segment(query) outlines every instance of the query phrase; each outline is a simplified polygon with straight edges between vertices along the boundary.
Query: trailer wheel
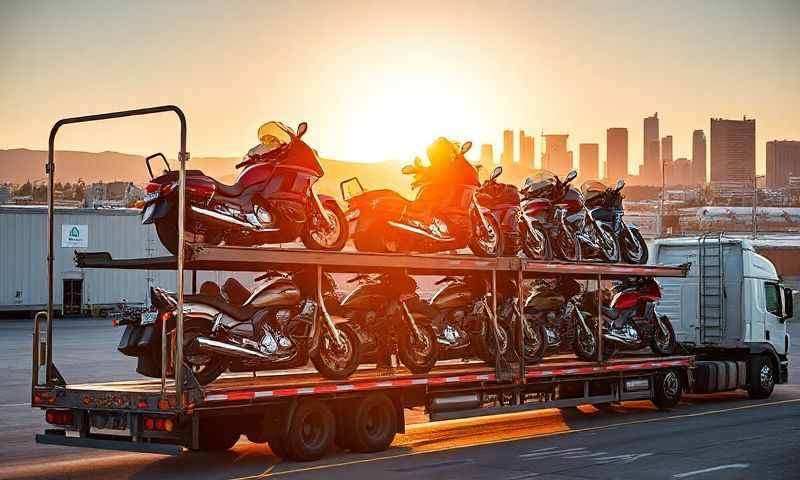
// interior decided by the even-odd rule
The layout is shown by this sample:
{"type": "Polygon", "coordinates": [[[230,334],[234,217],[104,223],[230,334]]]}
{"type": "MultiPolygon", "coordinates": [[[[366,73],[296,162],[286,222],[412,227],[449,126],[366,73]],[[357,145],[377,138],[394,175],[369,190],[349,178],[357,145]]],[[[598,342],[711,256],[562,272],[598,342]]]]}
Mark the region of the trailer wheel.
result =
{"type": "Polygon", "coordinates": [[[335,437],[336,425],[334,416],[329,406],[324,402],[317,400],[307,400],[301,402],[294,413],[288,433],[285,438],[285,447],[286,458],[298,461],[311,461],[321,459],[332,445],[335,437]]]}
{"type": "Polygon", "coordinates": [[[366,453],[386,450],[392,442],[397,432],[397,416],[393,402],[385,395],[376,393],[354,402],[350,412],[348,435],[351,449],[356,452],[366,453]]]}
{"type": "Polygon", "coordinates": [[[774,389],[775,381],[775,368],[772,361],[766,355],[759,355],[757,356],[752,356],[747,363],[748,373],[748,385],[747,390],[750,397],[754,399],[762,399],[770,397],[774,389]]]}
{"type": "Polygon", "coordinates": [[[234,422],[215,419],[209,419],[201,421],[199,435],[199,450],[204,451],[225,451],[231,448],[236,444],[240,437],[241,433],[234,422]]]}
{"type": "Polygon", "coordinates": [[[674,407],[680,400],[682,393],[682,382],[680,373],[677,370],[671,369],[662,374],[658,374],[654,376],[654,392],[653,403],[660,409],[666,409],[674,407]]]}

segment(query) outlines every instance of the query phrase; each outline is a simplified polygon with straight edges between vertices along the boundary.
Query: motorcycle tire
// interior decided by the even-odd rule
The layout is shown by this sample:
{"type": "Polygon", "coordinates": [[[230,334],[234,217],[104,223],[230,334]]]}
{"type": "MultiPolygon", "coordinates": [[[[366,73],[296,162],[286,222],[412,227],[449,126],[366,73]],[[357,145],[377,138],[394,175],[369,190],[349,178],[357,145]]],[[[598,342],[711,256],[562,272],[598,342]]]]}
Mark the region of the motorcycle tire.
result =
{"type": "MultiPolygon", "coordinates": [[[[523,335],[524,343],[523,347],[525,363],[528,365],[539,363],[544,357],[548,348],[546,330],[544,324],[537,322],[531,322],[531,327],[533,330],[533,338],[525,338],[523,335]]],[[[518,356],[522,356],[516,330],[513,337],[514,341],[514,349],[518,356]]]]}
{"type": "Polygon", "coordinates": [[[210,336],[211,332],[211,325],[205,321],[199,320],[194,320],[190,318],[185,321],[184,328],[184,363],[190,368],[195,378],[200,385],[208,385],[216,379],[227,370],[230,361],[224,357],[210,353],[200,355],[199,357],[209,357],[207,361],[201,365],[193,364],[194,360],[199,356],[193,354],[195,337],[204,336],[210,336]]]}
{"type": "Polygon", "coordinates": [[[495,241],[494,248],[491,248],[484,244],[480,237],[486,234],[481,227],[481,223],[477,217],[477,213],[472,216],[471,227],[472,231],[470,236],[469,247],[473,254],[480,257],[490,257],[494,258],[502,256],[504,249],[504,236],[501,227],[493,215],[486,214],[485,217],[489,226],[493,230],[495,241]]]}
{"type": "Polygon", "coordinates": [[[472,343],[475,347],[477,355],[480,359],[490,365],[494,366],[497,356],[497,343],[499,343],[501,357],[504,357],[510,350],[512,338],[511,332],[506,324],[502,322],[498,322],[499,335],[495,341],[495,335],[491,333],[493,329],[489,323],[485,321],[481,333],[477,337],[472,339],[472,343]]]}
{"type": "Polygon", "coordinates": [[[581,257],[581,246],[576,236],[570,233],[561,231],[555,241],[555,247],[554,249],[560,259],[573,262],[578,261],[581,257]]]}
{"type": "MultiPolygon", "coordinates": [[[[437,337],[433,327],[428,324],[416,323],[425,341],[422,351],[418,349],[412,333],[407,327],[403,326],[398,333],[398,357],[401,363],[411,372],[417,374],[423,374],[429,372],[434,366],[438,357],[438,346],[437,337]]],[[[419,318],[422,314],[414,313],[415,318],[419,318]]]]}
{"type": "Polygon", "coordinates": [[[653,333],[650,346],[653,352],[658,355],[665,356],[671,355],[674,353],[676,346],[676,336],[670,320],[667,316],[663,315],[659,317],[655,320],[665,326],[668,333],[668,338],[657,338],[660,332],[659,324],[654,326],[653,333]]]}
{"type": "Polygon", "coordinates": [[[154,221],[158,237],[163,246],[173,255],[177,255],[178,249],[178,228],[177,209],[172,208],[165,216],[154,221]]]}
{"type": "MultiPolygon", "coordinates": [[[[301,240],[306,248],[312,250],[340,251],[344,248],[349,236],[349,225],[344,213],[339,205],[334,201],[329,200],[322,204],[328,213],[334,214],[328,218],[332,220],[335,218],[336,224],[335,238],[325,246],[316,239],[314,233],[309,228],[304,228],[301,233],[301,240]]],[[[310,219],[306,225],[310,227],[316,223],[310,219]]]]}
{"type": "Polygon", "coordinates": [[[552,259],[552,249],[549,238],[546,231],[542,225],[538,224],[534,224],[529,227],[523,223],[521,226],[522,232],[522,247],[523,251],[527,257],[533,260],[547,261],[552,259]]]}
{"type": "Polygon", "coordinates": [[[601,230],[598,234],[598,238],[601,234],[605,234],[610,240],[612,244],[608,245],[602,238],[599,238],[601,253],[605,261],[615,263],[620,261],[620,246],[617,238],[611,226],[604,223],[596,227],[601,230]]]}
{"type": "Polygon", "coordinates": [[[649,258],[649,254],[647,245],[644,239],[638,229],[632,229],[628,229],[629,234],[620,236],[620,245],[621,257],[626,263],[635,264],[646,264],[649,258]],[[638,256],[634,255],[631,250],[634,241],[640,246],[641,250],[638,256]]]}
{"type": "Polygon", "coordinates": [[[337,362],[332,356],[340,354],[330,348],[333,347],[333,339],[329,338],[330,332],[326,329],[323,330],[319,347],[310,358],[313,364],[323,377],[333,380],[340,380],[345,379],[351,375],[357,368],[360,362],[361,345],[355,331],[348,324],[339,324],[337,327],[346,343],[345,348],[345,356],[337,362]]]}

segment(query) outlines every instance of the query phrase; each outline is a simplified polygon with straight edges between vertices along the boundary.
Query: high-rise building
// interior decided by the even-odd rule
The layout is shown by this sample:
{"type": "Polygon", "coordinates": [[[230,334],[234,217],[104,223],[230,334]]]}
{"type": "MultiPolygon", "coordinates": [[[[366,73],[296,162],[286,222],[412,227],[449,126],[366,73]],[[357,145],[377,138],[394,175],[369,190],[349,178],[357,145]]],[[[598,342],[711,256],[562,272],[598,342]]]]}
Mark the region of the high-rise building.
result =
{"type": "Polygon", "coordinates": [[[657,112],[652,116],[646,117],[643,122],[643,162],[640,171],[640,180],[643,185],[661,185],[661,177],[659,123],[657,112]]]}
{"type": "Polygon", "coordinates": [[[520,130],[519,139],[519,161],[520,167],[529,168],[534,168],[534,160],[535,156],[534,145],[534,141],[532,136],[526,136],[524,130],[520,130]]]}
{"type": "Polygon", "coordinates": [[[710,129],[711,143],[710,151],[711,165],[711,181],[739,182],[745,185],[752,185],[755,175],[755,119],[747,119],[745,116],[743,120],[711,119],[710,129]]]}
{"type": "Polygon", "coordinates": [[[661,142],[661,162],[667,162],[665,161],[671,162],[673,159],[673,136],[670,135],[662,137],[661,142]]]}
{"type": "Polygon", "coordinates": [[[703,130],[699,129],[693,132],[692,145],[692,184],[703,186],[707,183],[706,170],[706,137],[703,130]]]}
{"type": "Polygon", "coordinates": [[[579,164],[578,173],[580,178],[584,180],[594,180],[599,179],[599,145],[596,143],[581,143],[579,146],[579,164]]]}
{"type": "Polygon", "coordinates": [[[503,150],[501,160],[501,164],[505,166],[511,164],[514,160],[514,136],[512,130],[504,130],[503,135],[503,150]]]}
{"type": "Polygon", "coordinates": [[[664,162],[666,185],[671,186],[687,186],[691,184],[692,180],[692,165],[690,160],[686,158],[679,158],[673,161],[671,160],[664,160],[664,162]]]}
{"type": "Polygon", "coordinates": [[[607,156],[605,177],[612,181],[628,177],[628,132],[627,128],[609,128],[607,131],[607,147],[606,152],[607,156]]]}
{"type": "Polygon", "coordinates": [[[800,141],[780,140],[773,140],[766,143],[766,186],[771,189],[788,187],[790,177],[796,177],[800,178],[800,141]]]}
{"type": "Polygon", "coordinates": [[[480,152],[480,164],[486,169],[491,169],[494,167],[494,163],[493,146],[490,144],[482,144],[480,152]]]}
{"type": "Polygon", "coordinates": [[[542,156],[542,168],[550,171],[562,177],[568,173],[572,168],[572,152],[567,151],[567,143],[568,135],[554,134],[556,135],[544,135],[545,143],[545,150],[542,156]]]}

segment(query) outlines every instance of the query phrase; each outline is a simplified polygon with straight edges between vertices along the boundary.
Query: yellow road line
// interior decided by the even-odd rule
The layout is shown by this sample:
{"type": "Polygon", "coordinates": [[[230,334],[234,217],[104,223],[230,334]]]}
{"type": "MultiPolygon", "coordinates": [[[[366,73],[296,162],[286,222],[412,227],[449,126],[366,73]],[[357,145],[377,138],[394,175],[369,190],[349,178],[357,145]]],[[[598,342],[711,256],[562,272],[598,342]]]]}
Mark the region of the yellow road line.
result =
{"type": "MultiPolygon", "coordinates": [[[[517,437],[509,439],[502,439],[452,447],[444,447],[440,449],[389,455],[379,457],[347,461],[338,463],[319,465],[269,473],[256,478],[262,478],[327,469],[394,459],[424,454],[434,453],[478,446],[507,443],[542,437],[594,431],[609,429],[633,425],[704,416],[725,413],[742,410],[800,402],[800,398],[784,400],[701,412],[663,417],[637,420],[593,427],[517,437]]],[[[253,476],[233,478],[229,480],[244,480],[254,478],[253,476]]]]}

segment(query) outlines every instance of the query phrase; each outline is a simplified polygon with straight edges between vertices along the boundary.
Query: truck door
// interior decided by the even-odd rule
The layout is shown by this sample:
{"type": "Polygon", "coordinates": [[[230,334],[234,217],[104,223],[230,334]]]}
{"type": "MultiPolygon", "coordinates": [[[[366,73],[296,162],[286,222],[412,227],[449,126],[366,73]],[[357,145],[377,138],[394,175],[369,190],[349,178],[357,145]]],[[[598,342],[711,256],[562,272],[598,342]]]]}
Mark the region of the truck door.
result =
{"type": "Polygon", "coordinates": [[[784,344],[784,326],[782,322],[783,316],[783,311],[782,300],[783,290],[778,283],[770,282],[764,282],[765,317],[764,320],[764,339],[773,345],[776,351],[780,354],[785,353],[784,344]]]}

